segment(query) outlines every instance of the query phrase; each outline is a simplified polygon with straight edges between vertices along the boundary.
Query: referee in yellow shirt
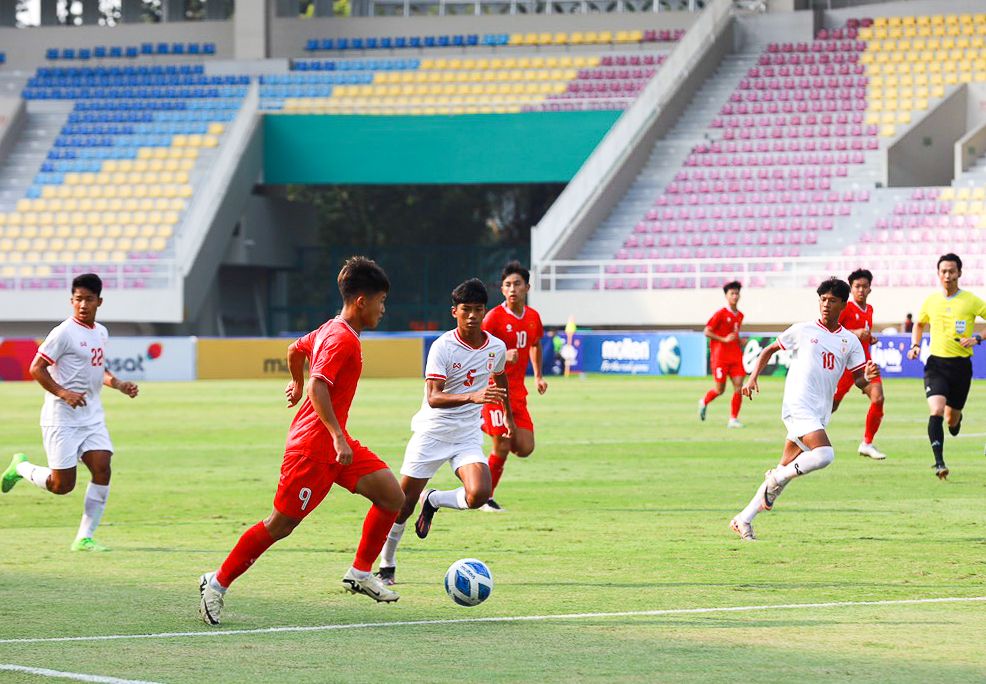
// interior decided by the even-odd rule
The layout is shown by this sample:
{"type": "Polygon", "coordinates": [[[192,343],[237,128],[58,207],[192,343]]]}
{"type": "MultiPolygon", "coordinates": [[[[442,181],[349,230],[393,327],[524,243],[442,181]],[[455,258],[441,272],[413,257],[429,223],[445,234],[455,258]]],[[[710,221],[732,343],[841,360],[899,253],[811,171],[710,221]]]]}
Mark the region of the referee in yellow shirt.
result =
{"type": "Polygon", "coordinates": [[[928,424],[928,436],[935,460],[935,473],[939,479],[945,480],[950,472],[943,459],[944,423],[947,419],[950,435],[957,436],[960,430],[963,410],[972,380],[972,347],[982,342],[982,335],[974,332],[973,327],[977,316],[986,319],[986,302],[971,293],[958,288],[963,263],[960,258],[952,252],[939,257],[937,269],[942,291],[932,294],[924,301],[912,332],[912,345],[907,354],[909,359],[917,359],[920,354],[922,336],[926,325],[930,323],[931,353],[925,365],[924,382],[930,413],[928,424]]]}

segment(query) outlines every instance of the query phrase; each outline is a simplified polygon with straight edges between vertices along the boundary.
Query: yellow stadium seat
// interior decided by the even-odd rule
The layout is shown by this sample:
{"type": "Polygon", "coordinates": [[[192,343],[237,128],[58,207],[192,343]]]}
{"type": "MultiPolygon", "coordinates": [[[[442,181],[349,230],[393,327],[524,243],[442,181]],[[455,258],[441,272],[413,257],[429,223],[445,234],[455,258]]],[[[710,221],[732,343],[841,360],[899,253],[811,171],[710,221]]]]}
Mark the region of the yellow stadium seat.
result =
{"type": "Polygon", "coordinates": [[[512,46],[516,46],[523,45],[524,35],[520,33],[515,33],[510,35],[509,39],[508,44],[512,46]]]}
{"type": "Polygon", "coordinates": [[[566,45],[569,41],[569,37],[567,33],[563,32],[558,32],[553,35],[552,40],[553,45],[566,45]]]}
{"type": "Polygon", "coordinates": [[[41,193],[43,198],[53,198],[57,197],[57,188],[54,186],[47,185],[42,187],[41,193]]]}
{"type": "Polygon", "coordinates": [[[551,45],[553,41],[552,34],[549,32],[543,32],[538,34],[537,39],[537,45],[551,45]]]}

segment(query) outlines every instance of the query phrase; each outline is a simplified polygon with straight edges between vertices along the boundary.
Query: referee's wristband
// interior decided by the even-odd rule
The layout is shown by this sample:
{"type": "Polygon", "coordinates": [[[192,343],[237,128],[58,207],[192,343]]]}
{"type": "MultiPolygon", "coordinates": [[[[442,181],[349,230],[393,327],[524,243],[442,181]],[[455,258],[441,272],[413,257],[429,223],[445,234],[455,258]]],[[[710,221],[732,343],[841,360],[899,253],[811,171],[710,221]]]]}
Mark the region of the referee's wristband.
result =
{"type": "Polygon", "coordinates": [[[916,348],[920,348],[920,344],[912,344],[910,348],[912,349],[916,348]]]}

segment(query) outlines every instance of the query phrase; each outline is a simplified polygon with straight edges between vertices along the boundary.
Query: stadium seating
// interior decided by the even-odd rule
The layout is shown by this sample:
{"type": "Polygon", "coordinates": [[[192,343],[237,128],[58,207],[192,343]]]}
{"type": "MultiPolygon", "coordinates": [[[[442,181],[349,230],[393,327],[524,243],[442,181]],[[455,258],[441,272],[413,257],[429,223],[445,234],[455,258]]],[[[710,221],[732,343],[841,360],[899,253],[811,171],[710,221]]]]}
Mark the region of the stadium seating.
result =
{"type": "Polygon", "coordinates": [[[49,61],[94,61],[124,59],[134,59],[141,56],[178,55],[186,55],[198,58],[205,56],[212,56],[216,54],[216,44],[211,42],[201,43],[184,43],[180,42],[170,43],[143,43],[139,45],[119,46],[95,46],[91,48],[48,48],[45,52],[45,58],[49,61]]]}
{"type": "Polygon", "coordinates": [[[295,113],[451,114],[602,109],[617,110],[626,108],[655,73],[665,56],[654,52],[614,53],[602,55],[525,56],[504,58],[468,57],[443,59],[294,60],[292,74],[264,76],[261,80],[262,109],[268,111],[295,113]]]}
{"type": "Polygon", "coordinates": [[[65,272],[93,270],[108,274],[108,287],[150,287],[159,273],[156,261],[169,253],[183,214],[194,193],[194,179],[201,154],[218,146],[227,125],[241,105],[250,78],[243,76],[205,76],[202,64],[194,65],[52,68],[39,69],[22,93],[26,100],[74,100],[74,107],[27,192],[14,211],[0,214],[0,286],[10,288],[15,281],[24,289],[60,287],[65,272]]]}

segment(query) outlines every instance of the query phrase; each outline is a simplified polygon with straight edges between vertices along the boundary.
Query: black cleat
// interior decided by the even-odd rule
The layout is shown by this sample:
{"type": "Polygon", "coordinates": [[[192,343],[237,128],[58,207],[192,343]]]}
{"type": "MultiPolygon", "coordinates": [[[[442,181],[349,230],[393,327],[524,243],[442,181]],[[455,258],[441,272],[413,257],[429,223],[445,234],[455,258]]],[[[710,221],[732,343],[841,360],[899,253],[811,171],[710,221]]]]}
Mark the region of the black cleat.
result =
{"type": "Polygon", "coordinates": [[[437,491],[434,489],[428,489],[422,494],[421,501],[421,511],[415,523],[415,531],[418,538],[423,539],[428,536],[431,526],[433,518],[438,508],[431,504],[429,500],[430,493],[437,491]]]}
{"type": "Polygon", "coordinates": [[[394,586],[396,583],[395,575],[396,569],[395,567],[385,567],[381,566],[375,574],[384,586],[394,586]]]}
{"type": "Polygon", "coordinates": [[[948,467],[943,463],[933,465],[935,469],[935,475],[941,480],[946,480],[950,472],[948,467]]]}
{"type": "Polygon", "coordinates": [[[949,433],[953,436],[958,436],[961,429],[962,420],[960,417],[958,424],[953,427],[949,424],[948,429],[949,433]]]}
{"type": "Polygon", "coordinates": [[[487,512],[501,513],[505,511],[492,497],[484,505],[479,508],[479,510],[487,512]]]}

